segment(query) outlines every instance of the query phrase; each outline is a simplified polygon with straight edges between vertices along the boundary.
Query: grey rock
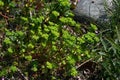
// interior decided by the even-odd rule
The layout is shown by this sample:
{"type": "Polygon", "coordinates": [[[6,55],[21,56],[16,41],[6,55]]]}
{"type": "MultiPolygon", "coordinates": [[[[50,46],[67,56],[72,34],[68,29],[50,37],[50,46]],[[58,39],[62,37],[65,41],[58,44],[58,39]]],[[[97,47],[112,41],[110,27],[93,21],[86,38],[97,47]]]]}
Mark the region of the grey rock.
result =
{"type": "Polygon", "coordinates": [[[103,22],[107,22],[108,21],[108,17],[112,16],[111,15],[109,12],[109,10],[112,10],[113,6],[112,2],[114,1],[112,0],[79,0],[77,5],[75,9],[74,8],[73,12],[75,15],[75,20],[76,18],[79,22],[82,18],[83,21],[83,18],[90,21],[94,21],[102,23],[103,22]]]}

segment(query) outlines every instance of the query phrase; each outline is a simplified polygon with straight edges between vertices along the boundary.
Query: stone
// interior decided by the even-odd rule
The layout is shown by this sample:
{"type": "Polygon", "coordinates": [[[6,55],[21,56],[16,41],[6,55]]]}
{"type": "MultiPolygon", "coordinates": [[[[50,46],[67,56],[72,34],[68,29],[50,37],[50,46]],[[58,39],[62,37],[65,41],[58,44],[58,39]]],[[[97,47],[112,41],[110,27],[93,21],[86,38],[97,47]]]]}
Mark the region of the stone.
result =
{"type": "Polygon", "coordinates": [[[77,5],[76,6],[76,7],[73,11],[74,15],[75,13],[75,18],[76,20],[82,22],[80,21],[85,19],[86,20],[98,22],[100,23],[107,22],[109,17],[110,17],[111,14],[109,13],[110,9],[111,11],[113,6],[112,1],[114,0],[79,0],[77,5]]]}

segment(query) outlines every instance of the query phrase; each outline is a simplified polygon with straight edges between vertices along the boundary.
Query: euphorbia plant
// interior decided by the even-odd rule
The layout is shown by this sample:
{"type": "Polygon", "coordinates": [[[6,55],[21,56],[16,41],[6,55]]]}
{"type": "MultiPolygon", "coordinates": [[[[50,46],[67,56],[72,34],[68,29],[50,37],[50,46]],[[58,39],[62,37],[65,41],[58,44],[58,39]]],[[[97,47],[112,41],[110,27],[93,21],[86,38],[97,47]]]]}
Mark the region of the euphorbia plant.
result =
{"type": "Polygon", "coordinates": [[[43,1],[39,3],[43,4],[45,5],[36,10],[36,1],[29,0],[31,1],[20,1],[22,2],[14,1],[1,1],[2,3],[3,8],[0,9],[3,10],[7,10],[2,12],[2,13],[7,14],[5,15],[9,17],[12,16],[12,18],[5,19],[1,18],[1,21],[6,21],[5,26],[3,24],[2,26],[4,33],[4,37],[2,41],[1,58],[2,62],[0,62],[0,64],[2,67],[2,71],[0,72],[0,76],[8,77],[10,78],[14,76],[16,79],[21,78],[20,76],[22,76],[22,78],[26,78],[27,77],[31,79],[56,79],[62,77],[71,76],[75,76],[77,75],[76,66],[75,68],[76,62],[77,62],[85,58],[86,59],[91,58],[91,51],[88,47],[92,44],[98,42],[96,41],[100,41],[94,33],[94,28],[96,31],[96,27],[95,25],[91,25],[90,32],[89,29],[85,35],[82,31],[79,23],[73,20],[73,15],[71,10],[70,9],[70,2],[67,0],[62,0],[47,2],[43,1]],[[14,73],[19,71],[19,74],[14,73]],[[11,3],[8,5],[6,4],[11,3]]]}

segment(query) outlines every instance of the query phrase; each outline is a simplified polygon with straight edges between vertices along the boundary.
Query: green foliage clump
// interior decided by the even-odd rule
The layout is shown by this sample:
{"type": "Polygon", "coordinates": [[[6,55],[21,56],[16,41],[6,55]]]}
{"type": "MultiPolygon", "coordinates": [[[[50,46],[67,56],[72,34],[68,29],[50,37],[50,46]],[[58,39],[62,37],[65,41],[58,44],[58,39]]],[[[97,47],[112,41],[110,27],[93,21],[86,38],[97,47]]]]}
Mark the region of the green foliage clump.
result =
{"type": "Polygon", "coordinates": [[[120,26],[119,28],[120,24],[119,22],[120,18],[120,12],[119,14],[120,8],[120,1],[118,0],[113,0],[114,8],[114,10],[112,12],[112,16],[110,17],[110,21],[109,23],[111,24],[107,25],[108,26],[104,28],[104,31],[101,31],[100,38],[100,40],[102,45],[99,49],[98,47],[99,51],[98,49],[99,52],[98,52],[100,55],[100,63],[102,67],[101,76],[104,78],[102,79],[109,80],[119,80],[120,78],[120,26]]]}
{"type": "Polygon", "coordinates": [[[3,36],[2,41],[0,44],[2,46],[0,50],[0,60],[2,60],[2,62],[0,62],[0,67],[1,65],[2,69],[0,72],[0,77],[5,76],[3,77],[8,77],[10,78],[14,76],[17,80],[20,75],[32,79],[36,80],[37,79],[53,79],[51,78],[57,79],[68,76],[76,76],[77,74],[76,67],[75,67],[77,62],[82,61],[82,60],[91,58],[93,54],[92,53],[90,48],[92,43],[93,44],[94,44],[99,41],[99,40],[95,33],[93,32],[96,30],[96,26],[92,24],[89,30],[85,33],[82,32],[81,27],[79,23],[73,20],[73,15],[70,9],[70,2],[67,0],[61,0],[48,2],[42,1],[38,1],[38,2],[33,0],[27,1],[21,0],[23,1],[11,0],[6,0],[2,1],[0,0],[0,6],[2,6],[0,9],[2,14],[0,18],[0,22],[2,22],[1,28],[0,28],[4,35],[3,36]],[[17,76],[16,72],[20,73],[20,74],[17,78],[17,76]]]}

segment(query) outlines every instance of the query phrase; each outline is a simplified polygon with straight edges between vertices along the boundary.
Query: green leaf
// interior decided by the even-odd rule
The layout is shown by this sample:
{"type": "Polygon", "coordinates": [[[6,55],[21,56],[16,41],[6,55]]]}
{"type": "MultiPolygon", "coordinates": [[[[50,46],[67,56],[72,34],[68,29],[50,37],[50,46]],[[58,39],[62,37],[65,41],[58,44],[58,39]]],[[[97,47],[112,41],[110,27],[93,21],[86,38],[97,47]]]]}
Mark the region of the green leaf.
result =
{"type": "Polygon", "coordinates": [[[120,41],[120,29],[117,25],[116,28],[116,32],[118,37],[119,43],[120,41]]]}
{"type": "Polygon", "coordinates": [[[65,17],[62,17],[58,19],[63,23],[65,23],[66,22],[66,18],[65,17]]]}
{"type": "Polygon", "coordinates": [[[10,70],[13,72],[17,71],[17,67],[16,66],[12,66],[11,65],[10,70]]]}
{"type": "Polygon", "coordinates": [[[43,42],[42,45],[44,48],[46,45],[46,43],[43,42]]]}
{"type": "Polygon", "coordinates": [[[64,61],[63,59],[62,64],[65,65],[66,63],[65,59],[64,61]]]}
{"type": "Polygon", "coordinates": [[[22,20],[28,22],[28,18],[24,17],[21,17],[22,20]]]}
{"type": "Polygon", "coordinates": [[[45,18],[44,16],[40,16],[38,19],[41,24],[45,18]]]}
{"type": "Polygon", "coordinates": [[[6,32],[6,36],[13,36],[14,34],[15,33],[8,30],[6,32]]]}
{"type": "Polygon", "coordinates": [[[53,68],[53,64],[47,61],[46,63],[46,67],[49,69],[52,69],[53,68]]]}
{"type": "Polygon", "coordinates": [[[80,44],[86,43],[85,42],[85,41],[83,37],[82,38],[78,37],[77,39],[80,44]]]}
{"type": "Polygon", "coordinates": [[[37,41],[39,38],[39,36],[35,35],[33,35],[32,38],[33,39],[37,41]]]}
{"type": "Polygon", "coordinates": [[[90,54],[86,49],[85,53],[89,59],[91,56],[90,54]]]}
{"type": "Polygon", "coordinates": [[[60,4],[60,6],[66,7],[70,7],[70,2],[67,0],[58,0],[58,1],[60,4]]]}
{"type": "Polygon", "coordinates": [[[55,11],[52,11],[52,14],[56,17],[58,17],[60,15],[59,12],[55,11]]]}
{"type": "Polygon", "coordinates": [[[35,34],[35,31],[34,30],[30,30],[31,35],[32,34],[35,34]]]}
{"type": "Polygon", "coordinates": [[[94,39],[97,43],[98,42],[101,40],[97,37],[94,37],[94,39]]]}
{"type": "Polygon", "coordinates": [[[59,33],[56,31],[51,31],[51,32],[55,37],[59,37],[59,33]]]}
{"type": "Polygon", "coordinates": [[[15,62],[14,60],[13,65],[18,66],[18,62],[16,60],[15,62]]]}
{"type": "Polygon", "coordinates": [[[55,51],[57,51],[57,47],[56,46],[52,46],[52,49],[55,51]]]}
{"type": "Polygon", "coordinates": [[[4,6],[4,2],[0,0],[0,7],[4,6]]]}
{"type": "Polygon", "coordinates": [[[16,32],[19,36],[23,36],[24,34],[24,32],[20,31],[16,31],[16,32]]]}
{"type": "Polygon", "coordinates": [[[30,0],[28,1],[33,2],[35,0],[30,0]]]}
{"type": "Polygon", "coordinates": [[[9,6],[14,7],[16,6],[16,3],[13,1],[9,3],[9,6]]]}
{"type": "MultiPolygon", "coordinates": [[[[56,23],[50,22],[52,21],[47,22],[50,23],[48,24],[52,26],[56,23]]],[[[51,28],[51,27],[50,26],[50,28],[51,28]]]]}
{"type": "Polygon", "coordinates": [[[7,68],[3,68],[0,72],[0,77],[7,75],[8,71],[7,72],[7,68]]]}
{"type": "Polygon", "coordinates": [[[92,29],[95,31],[96,29],[97,31],[97,26],[93,24],[90,24],[92,29]]]}
{"type": "Polygon", "coordinates": [[[74,14],[72,12],[68,12],[68,16],[74,17],[74,14]]]}
{"type": "Polygon", "coordinates": [[[25,55],[25,59],[29,61],[33,60],[32,59],[32,56],[30,55],[26,56],[25,55]]]}
{"type": "Polygon", "coordinates": [[[4,43],[7,44],[12,44],[11,40],[7,37],[4,39],[4,43]]]}
{"type": "Polygon", "coordinates": [[[33,49],[34,47],[35,46],[31,43],[29,43],[28,45],[28,49],[29,48],[33,49]]]}
{"type": "Polygon", "coordinates": [[[106,42],[101,38],[103,37],[100,37],[100,39],[105,51],[107,52],[107,46],[106,42]]]}
{"type": "Polygon", "coordinates": [[[74,67],[70,69],[70,73],[72,76],[76,76],[78,72],[77,73],[76,67],[75,69],[74,67]]]}
{"type": "Polygon", "coordinates": [[[21,49],[21,51],[23,54],[26,50],[25,49],[21,49]]]}
{"type": "Polygon", "coordinates": [[[75,60],[72,56],[68,55],[70,56],[67,56],[66,60],[67,60],[69,64],[74,65],[76,61],[75,60]]]}
{"type": "Polygon", "coordinates": [[[38,67],[34,66],[30,69],[35,72],[39,70],[36,68],[38,67]]]}
{"type": "Polygon", "coordinates": [[[47,34],[43,34],[42,37],[46,40],[48,40],[49,35],[47,34]]]}
{"type": "Polygon", "coordinates": [[[13,53],[13,49],[11,47],[6,50],[10,53],[13,53]]]}
{"type": "Polygon", "coordinates": [[[29,24],[33,27],[35,27],[35,23],[31,23],[29,24]]]}
{"type": "Polygon", "coordinates": [[[119,51],[120,51],[120,46],[114,42],[115,41],[111,38],[106,38],[106,39],[113,47],[119,51]]]}

